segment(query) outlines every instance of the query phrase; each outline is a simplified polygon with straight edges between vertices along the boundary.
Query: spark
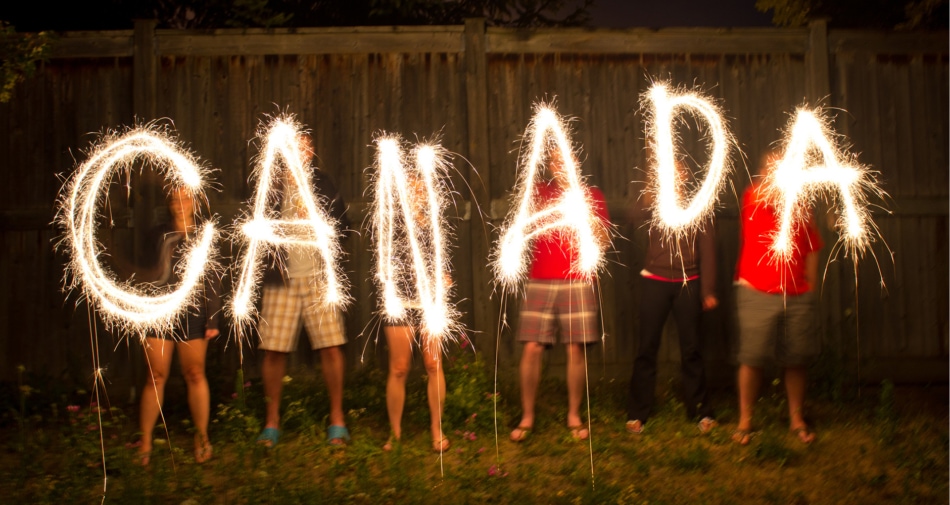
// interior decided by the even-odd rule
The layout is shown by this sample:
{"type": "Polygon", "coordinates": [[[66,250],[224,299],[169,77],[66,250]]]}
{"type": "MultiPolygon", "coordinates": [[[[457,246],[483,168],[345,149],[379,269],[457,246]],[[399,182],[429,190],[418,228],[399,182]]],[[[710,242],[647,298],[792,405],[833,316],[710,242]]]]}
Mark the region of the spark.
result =
{"type": "Polygon", "coordinates": [[[232,315],[238,328],[250,325],[255,315],[256,288],[262,272],[261,256],[281,247],[312,248],[322,261],[325,288],[316,304],[341,309],[349,300],[347,285],[338,259],[342,254],[337,223],[324,209],[322,203],[312,191],[310,169],[298,141],[302,133],[301,126],[291,117],[282,117],[274,120],[259,132],[258,136],[265,146],[255,169],[255,176],[258,180],[250,219],[237,223],[241,238],[247,242],[247,248],[239,262],[241,267],[231,306],[232,315]],[[280,219],[280,196],[299,199],[306,215],[298,219],[280,219]],[[281,181],[288,182],[281,195],[281,181]]]}
{"type": "Polygon", "coordinates": [[[538,104],[524,135],[531,143],[523,150],[519,165],[519,178],[513,193],[519,195],[517,209],[509,215],[506,224],[502,229],[494,263],[495,277],[500,284],[511,292],[524,278],[528,269],[529,244],[537,237],[554,231],[568,233],[577,252],[576,260],[571,266],[572,272],[588,278],[593,276],[604,263],[604,247],[594,230],[594,226],[604,226],[594,211],[588,198],[588,191],[581,178],[567,130],[562,119],[553,108],[545,104],[538,104]],[[552,149],[557,149],[563,163],[562,170],[567,186],[555,202],[540,209],[534,195],[538,178],[552,149]]]}
{"type": "Polygon", "coordinates": [[[441,348],[443,340],[458,328],[456,308],[448,302],[451,292],[450,269],[446,238],[449,231],[444,225],[447,193],[445,152],[439,145],[419,144],[413,149],[411,160],[403,155],[400,137],[383,135],[376,139],[377,149],[375,184],[375,198],[371,219],[376,241],[377,279],[382,295],[381,301],[384,317],[391,321],[404,321],[412,317],[410,309],[419,309],[421,313],[418,322],[427,345],[435,344],[435,348],[441,348]],[[407,246],[411,268],[407,268],[399,260],[406,254],[399,246],[407,246]]]}
{"type": "Polygon", "coordinates": [[[841,210],[836,226],[846,253],[856,258],[862,254],[873,240],[870,228],[876,229],[867,210],[868,194],[872,193],[882,197],[886,195],[878,186],[873,172],[856,162],[856,157],[835,145],[833,132],[819,110],[800,108],[791,124],[782,156],[773,170],[766,175],[763,184],[764,196],[777,210],[780,217],[779,228],[774,234],[771,248],[778,260],[787,260],[794,251],[791,236],[796,223],[807,221],[810,209],[821,192],[833,192],[841,210]]]}
{"type": "Polygon", "coordinates": [[[107,134],[92,147],[89,157],[74,173],[66,183],[58,201],[57,220],[65,230],[62,242],[71,258],[65,269],[67,289],[80,289],[108,325],[123,327],[143,338],[148,334],[163,333],[173,328],[179,315],[194,302],[207,267],[213,263],[212,244],[216,231],[211,221],[203,225],[195,242],[188,246],[178,267],[181,281],[177,287],[160,289],[150,286],[138,287],[129,282],[120,282],[102,267],[99,259],[102,253],[95,234],[99,205],[105,201],[112,175],[118,171],[131,171],[136,161],[141,160],[159,170],[173,187],[184,186],[199,199],[204,199],[203,180],[206,171],[198,165],[197,159],[174,142],[169,135],[153,127],[146,126],[133,129],[121,135],[107,134]]]}
{"type": "Polygon", "coordinates": [[[731,169],[728,145],[733,142],[732,137],[723,122],[720,108],[707,98],[695,92],[672,91],[664,84],[656,84],[644,96],[644,101],[648,98],[653,106],[647,117],[647,135],[650,139],[655,159],[653,166],[654,176],[651,190],[655,193],[653,219],[652,225],[669,237],[688,236],[713,212],[721,189],[731,169]],[[701,119],[705,122],[711,144],[708,150],[708,164],[705,168],[706,175],[702,183],[688,202],[684,202],[686,192],[682,175],[677,168],[677,153],[678,147],[673,125],[675,114],[680,111],[691,113],[697,120],[701,119]]]}

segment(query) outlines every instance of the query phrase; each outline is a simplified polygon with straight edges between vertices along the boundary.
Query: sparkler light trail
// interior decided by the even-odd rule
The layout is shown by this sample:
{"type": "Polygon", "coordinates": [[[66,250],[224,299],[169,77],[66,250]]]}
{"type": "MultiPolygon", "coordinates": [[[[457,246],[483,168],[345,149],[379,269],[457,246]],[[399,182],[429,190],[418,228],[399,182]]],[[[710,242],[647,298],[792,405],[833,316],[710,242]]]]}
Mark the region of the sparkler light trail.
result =
{"type": "Polygon", "coordinates": [[[247,248],[240,260],[241,268],[230,310],[238,328],[252,324],[255,313],[256,287],[261,275],[261,255],[271,252],[277,247],[314,248],[321,258],[326,288],[317,303],[324,306],[343,307],[349,300],[345,277],[338,259],[342,253],[336,221],[323,209],[326,202],[319,201],[312,190],[309,166],[298,141],[303,129],[290,117],[276,118],[258,134],[265,147],[255,169],[257,184],[255,196],[252,203],[253,213],[250,219],[238,224],[241,233],[248,243],[247,248]],[[281,219],[280,214],[280,196],[299,200],[305,216],[295,219],[281,219]]]}
{"type": "Polygon", "coordinates": [[[869,227],[875,228],[867,210],[868,193],[884,196],[884,192],[878,187],[873,172],[855,162],[855,157],[838,148],[833,141],[834,135],[820,111],[801,108],[797,112],[789,131],[781,160],[766,176],[763,185],[766,197],[778,211],[780,227],[774,234],[772,249],[778,260],[786,260],[793,251],[790,237],[794,222],[806,220],[813,203],[823,191],[829,191],[836,195],[842,211],[835,226],[845,250],[856,258],[873,242],[869,227]]]}
{"type": "Polygon", "coordinates": [[[578,254],[571,272],[591,278],[604,263],[604,244],[600,243],[593,227],[603,225],[590,203],[576,163],[572,145],[561,117],[549,105],[539,104],[524,134],[531,141],[522,152],[520,163],[519,178],[513,191],[519,198],[517,209],[509,215],[506,225],[502,229],[494,263],[495,279],[509,291],[513,291],[525,277],[529,262],[529,246],[533,239],[552,231],[570,234],[578,254]],[[558,151],[563,164],[561,171],[567,186],[554,204],[540,209],[534,193],[538,177],[554,148],[558,151]]]}
{"type": "Polygon", "coordinates": [[[723,123],[719,107],[710,100],[694,92],[670,91],[665,84],[656,84],[644,96],[643,101],[650,100],[652,106],[647,115],[647,136],[650,140],[655,158],[650,191],[655,193],[652,225],[670,237],[689,235],[688,230],[700,225],[713,210],[718,200],[718,195],[731,169],[728,146],[732,141],[732,136],[723,123]],[[705,169],[707,175],[687,205],[683,203],[686,193],[681,175],[677,169],[677,143],[673,125],[674,117],[680,111],[692,113],[695,118],[704,120],[711,143],[708,152],[709,162],[705,169]]]}
{"type": "Polygon", "coordinates": [[[377,149],[374,204],[371,219],[376,241],[377,278],[381,291],[384,317],[394,322],[412,318],[410,309],[420,309],[419,325],[427,344],[435,344],[440,349],[443,342],[458,326],[456,309],[448,301],[451,292],[450,269],[446,238],[449,232],[444,226],[446,205],[447,179],[444,151],[439,145],[419,144],[413,149],[412,166],[404,155],[399,137],[384,135],[376,139],[377,149]],[[411,267],[402,262],[404,257],[411,267]],[[409,258],[404,249],[407,245],[409,258]]]}
{"type": "Polygon", "coordinates": [[[137,160],[154,166],[165,176],[171,186],[185,186],[196,197],[203,199],[203,179],[205,172],[194,157],[179,146],[166,134],[155,128],[139,127],[120,135],[114,134],[106,135],[93,147],[89,157],[74,173],[64,187],[58,203],[57,220],[66,231],[62,241],[71,257],[66,269],[66,282],[69,289],[79,288],[108,325],[123,327],[143,338],[148,334],[162,333],[172,329],[178,317],[194,300],[206,269],[213,262],[211,245],[216,233],[214,225],[210,222],[203,225],[196,241],[184,253],[179,272],[180,284],[173,288],[136,287],[130,282],[118,282],[113,274],[104,270],[98,259],[102,253],[96,238],[96,223],[99,205],[106,201],[108,185],[116,171],[131,172],[137,160]]]}

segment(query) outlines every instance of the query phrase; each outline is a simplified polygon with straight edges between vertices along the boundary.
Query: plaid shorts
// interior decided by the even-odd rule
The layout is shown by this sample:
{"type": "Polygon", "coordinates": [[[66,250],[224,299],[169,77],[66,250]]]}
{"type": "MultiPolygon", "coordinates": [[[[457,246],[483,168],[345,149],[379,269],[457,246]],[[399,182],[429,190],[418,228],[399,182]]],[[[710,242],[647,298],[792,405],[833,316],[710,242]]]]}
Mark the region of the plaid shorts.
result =
{"type": "Polygon", "coordinates": [[[560,328],[562,344],[599,342],[598,320],[598,305],[594,290],[594,286],[591,282],[564,280],[542,280],[532,279],[527,282],[525,295],[520,314],[518,333],[518,340],[524,342],[536,342],[546,345],[556,344],[555,321],[560,328]]]}
{"type": "Polygon", "coordinates": [[[346,343],[342,313],[339,310],[319,307],[314,303],[319,297],[317,290],[320,283],[313,277],[289,278],[283,286],[264,286],[261,319],[258,327],[262,342],[259,349],[281,352],[291,352],[296,349],[302,319],[314,350],[341,345],[346,343]]]}

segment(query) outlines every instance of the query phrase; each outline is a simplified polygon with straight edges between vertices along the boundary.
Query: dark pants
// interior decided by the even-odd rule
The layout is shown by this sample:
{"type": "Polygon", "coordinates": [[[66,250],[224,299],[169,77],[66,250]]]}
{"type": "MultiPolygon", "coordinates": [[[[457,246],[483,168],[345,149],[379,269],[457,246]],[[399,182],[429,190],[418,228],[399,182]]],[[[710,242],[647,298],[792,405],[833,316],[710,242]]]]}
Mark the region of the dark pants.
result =
{"type": "Polygon", "coordinates": [[[628,402],[628,420],[639,420],[646,423],[654,404],[658,353],[664,325],[668,315],[672,311],[678,332],[681,352],[681,364],[684,399],[687,415],[691,418],[711,416],[712,410],[708,404],[700,329],[702,307],[699,280],[686,282],[666,282],[642,278],[640,313],[640,339],[630,384],[628,402]]]}

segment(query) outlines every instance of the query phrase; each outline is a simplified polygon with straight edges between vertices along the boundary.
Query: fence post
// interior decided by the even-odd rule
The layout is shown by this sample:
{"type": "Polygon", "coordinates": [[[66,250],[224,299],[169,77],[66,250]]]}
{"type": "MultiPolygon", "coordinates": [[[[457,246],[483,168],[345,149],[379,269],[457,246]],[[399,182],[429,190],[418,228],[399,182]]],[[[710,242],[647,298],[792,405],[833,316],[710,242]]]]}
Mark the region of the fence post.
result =
{"type": "Polygon", "coordinates": [[[830,100],[831,89],[829,67],[829,51],[827,35],[827,20],[819,19],[809,23],[809,41],[806,56],[806,90],[808,94],[808,99],[812,106],[817,105],[819,101],[826,99],[830,100]]]}
{"type": "Polygon", "coordinates": [[[138,120],[150,121],[155,118],[156,110],[157,70],[157,61],[155,47],[155,31],[157,20],[134,20],[133,78],[133,112],[138,120]]]}
{"type": "Polygon", "coordinates": [[[478,351],[485,356],[493,356],[493,344],[497,337],[494,333],[497,310],[491,296],[491,273],[487,260],[490,255],[491,234],[489,224],[477,209],[485,209],[491,200],[487,83],[486,27],[485,18],[465,19],[464,38],[464,53],[466,68],[466,97],[467,101],[468,157],[471,164],[468,174],[468,183],[472,193],[472,217],[470,224],[473,293],[473,329],[488,337],[475,339],[478,351]]]}

